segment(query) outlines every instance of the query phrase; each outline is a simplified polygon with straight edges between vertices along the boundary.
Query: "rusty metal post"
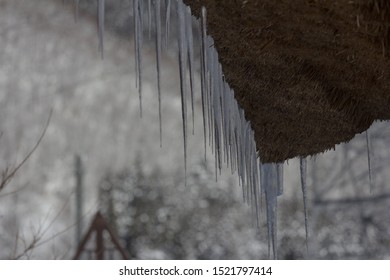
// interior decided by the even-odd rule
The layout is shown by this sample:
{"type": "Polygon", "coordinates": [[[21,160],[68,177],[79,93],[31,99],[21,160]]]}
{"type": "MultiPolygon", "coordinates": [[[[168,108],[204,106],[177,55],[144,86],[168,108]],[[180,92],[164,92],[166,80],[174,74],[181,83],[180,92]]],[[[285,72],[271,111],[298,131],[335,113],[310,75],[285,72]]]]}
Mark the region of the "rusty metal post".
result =
{"type": "Polygon", "coordinates": [[[84,237],[81,241],[77,249],[74,259],[79,259],[84,251],[86,253],[85,247],[87,243],[91,238],[93,233],[97,234],[96,235],[95,259],[99,260],[103,260],[105,257],[105,252],[106,248],[104,242],[105,242],[104,237],[104,231],[107,232],[113,244],[115,249],[119,252],[123,259],[130,259],[128,254],[122,247],[119,241],[114,232],[99,211],[97,212],[93,220],[89,229],[84,237]]]}
{"type": "Polygon", "coordinates": [[[105,250],[103,233],[104,234],[105,225],[103,217],[102,217],[99,212],[98,215],[96,217],[96,229],[95,227],[96,233],[96,259],[99,260],[103,260],[104,258],[104,252],[105,250]]]}

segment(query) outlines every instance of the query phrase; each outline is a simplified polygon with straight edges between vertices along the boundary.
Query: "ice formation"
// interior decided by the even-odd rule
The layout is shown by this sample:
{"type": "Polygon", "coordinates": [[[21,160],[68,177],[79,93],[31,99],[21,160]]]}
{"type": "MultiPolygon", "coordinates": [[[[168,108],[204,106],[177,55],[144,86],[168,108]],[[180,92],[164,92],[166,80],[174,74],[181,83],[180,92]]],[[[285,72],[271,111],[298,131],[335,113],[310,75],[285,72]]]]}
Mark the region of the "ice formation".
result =
{"type": "Polygon", "coordinates": [[[187,69],[187,62],[186,58],[187,52],[186,29],[185,26],[186,26],[184,10],[184,4],[179,0],[177,4],[178,28],[178,33],[179,57],[180,79],[181,102],[182,108],[183,137],[184,149],[184,166],[185,178],[187,171],[187,77],[186,71],[187,69]]]}
{"type": "Polygon", "coordinates": [[[139,94],[139,99],[140,115],[142,118],[142,57],[141,52],[142,48],[143,30],[143,9],[142,0],[133,0],[133,8],[134,30],[134,35],[135,41],[134,39],[135,49],[135,60],[136,80],[136,84],[138,88],[139,94]]]}
{"type": "Polygon", "coordinates": [[[307,162],[306,158],[300,158],[300,169],[301,179],[301,183],[303,198],[304,213],[306,241],[306,248],[308,252],[308,218],[307,199],[307,185],[306,181],[307,173],[307,162]]]}
{"type": "Polygon", "coordinates": [[[368,166],[369,176],[369,180],[370,192],[374,191],[373,190],[372,174],[371,165],[371,152],[370,147],[371,145],[370,140],[370,136],[368,130],[367,130],[365,134],[366,138],[366,142],[367,158],[368,166]]]}
{"type": "MultiPolygon", "coordinates": [[[[245,114],[234,97],[234,92],[226,82],[213,40],[207,33],[207,12],[205,8],[201,9],[200,19],[196,19],[192,16],[190,8],[185,5],[182,0],[147,0],[132,0],[133,8],[133,24],[135,55],[136,85],[138,89],[140,114],[142,118],[142,50],[144,31],[144,26],[147,25],[149,38],[153,32],[155,36],[158,105],[160,134],[160,145],[162,145],[161,86],[161,56],[163,38],[168,46],[171,28],[171,9],[176,8],[177,23],[178,57],[179,64],[184,158],[184,173],[187,173],[188,102],[191,106],[192,132],[194,132],[194,95],[198,94],[194,89],[194,81],[195,63],[200,63],[201,88],[200,92],[202,105],[203,127],[205,158],[207,142],[211,147],[215,160],[215,175],[217,179],[224,163],[231,168],[232,173],[237,172],[245,201],[252,206],[254,216],[259,227],[260,223],[261,202],[265,196],[267,225],[269,240],[269,256],[277,257],[277,197],[283,193],[283,163],[262,164],[258,155],[253,131],[250,124],[245,118],[245,114]],[[194,60],[194,52],[200,52],[200,62],[194,60]],[[198,32],[193,32],[195,26],[198,32]],[[199,36],[195,41],[194,36],[199,36]],[[199,41],[199,45],[194,44],[199,41]]],[[[98,28],[99,50],[103,59],[104,45],[104,0],[98,0],[98,28]]],[[[307,218],[306,159],[301,158],[300,163],[301,179],[304,205],[306,237],[308,237],[307,218]]],[[[77,20],[79,0],[75,0],[76,10],[75,14],[77,20]]],[[[367,148],[369,148],[369,139],[367,134],[367,148]]],[[[368,149],[368,160],[370,165],[370,155],[368,149]]]]}
{"type": "Polygon", "coordinates": [[[162,48],[161,43],[161,10],[160,1],[155,1],[155,30],[156,38],[155,43],[156,41],[156,58],[157,74],[158,96],[159,121],[160,143],[160,148],[162,145],[162,126],[161,105],[161,52],[162,48]]]}
{"type": "Polygon", "coordinates": [[[275,260],[277,257],[277,250],[276,246],[277,236],[277,199],[279,186],[278,185],[278,164],[260,164],[261,176],[261,184],[263,188],[265,193],[266,209],[267,220],[268,236],[268,252],[269,258],[271,255],[271,246],[272,248],[272,252],[275,260]]]}

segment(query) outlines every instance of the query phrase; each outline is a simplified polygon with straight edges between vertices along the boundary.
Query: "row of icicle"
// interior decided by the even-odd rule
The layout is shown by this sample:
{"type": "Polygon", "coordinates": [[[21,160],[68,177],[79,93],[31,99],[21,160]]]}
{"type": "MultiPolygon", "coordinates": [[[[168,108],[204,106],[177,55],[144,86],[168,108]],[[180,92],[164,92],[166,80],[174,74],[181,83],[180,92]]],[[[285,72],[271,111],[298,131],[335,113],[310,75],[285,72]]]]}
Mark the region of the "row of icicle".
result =
{"type": "MultiPolygon", "coordinates": [[[[225,80],[213,39],[207,33],[207,13],[204,6],[201,11],[201,18],[197,19],[192,16],[190,8],[180,0],[131,0],[133,5],[133,24],[135,55],[136,85],[138,89],[140,113],[142,118],[142,83],[143,67],[142,54],[144,26],[147,22],[150,37],[153,30],[155,38],[157,89],[160,141],[162,147],[161,81],[161,55],[163,46],[162,33],[165,28],[165,43],[169,42],[171,23],[171,12],[176,4],[178,49],[178,57],[180,73],[180,84],[182,115],[182,124],[184,148],[184,171],[186,176],[187,170],[188,102],[191,106],[192,128],[194,133],[194,82],[195,66],[194,55],[195,51],[200,52],[201,86],[201,93],[205,158],[206,158],[206,147],[208,142],[215,157],[215,173],[217,178],[224,163],[231,168],[231,172],[237,172],[243,191],[244,200],[252,206],[254,216],[259,227],[260,221],[261,203],[265,194],[268,237],[268,255],[277,258],[276,242],[277,224],[277,197],[283,193],[283,164],[262,164],[257,153],[254,133],[249,122],[245,118],[245,114],[234,97],[234,93],[225,80]],[[201,45],[194,45],[198,41],[201,45]],[[199,36],[196,41],[194,36],[199,36]]],[[[308,240],[308,213],[307,209],[306,158],[300,158],[300,169],[305,219],[306,247],[308,240]]],[[[99,50],[103,59],[104,47],[104,32],[105,0],[98,0],[98,26],[99,50]]],[[[368,162],[370,166],[369,137],[367,133],[368,162]]],[[[79,0],[74,0],[76,8],[76,20],[78,16],[79,0]]],[[[371,165],[370,172],[370,186],[371,184],[371,165]]]]}

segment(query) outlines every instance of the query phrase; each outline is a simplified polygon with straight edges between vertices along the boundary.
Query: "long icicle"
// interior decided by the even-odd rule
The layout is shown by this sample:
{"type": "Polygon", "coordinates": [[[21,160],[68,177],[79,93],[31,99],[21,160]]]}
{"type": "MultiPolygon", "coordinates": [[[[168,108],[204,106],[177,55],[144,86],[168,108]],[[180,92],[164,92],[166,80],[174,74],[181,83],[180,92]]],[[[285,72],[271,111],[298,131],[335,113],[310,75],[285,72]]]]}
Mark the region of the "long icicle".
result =
{"type": "Polygon", "coordinates": [[[148,4],[147,8],[148,16],[148,31],[149,41],[151,37],[152,23],[152,13],[151,0],[148,0],[147,4],[148,4]]]}
{"type": "Polygon", "coordinates": [[[203,35],[202,26],[200,23],[199,30],[200,54],[200,62],[201,70],[200,74],[201,78],[201,98],[202,110],[203,130],[204,150],[204,156],[205,162],[207,158],[206,153],[206,129],[205,100],[205,74],[204,76],[205,69],[204,64],[203,35]]]}
{"type": "MultiPolygon", "coordinates": [[[[135,77],[136,88],[138,88],[138,80],[139,68],[137,56],[138,52],[137,36],[138,24],[137,14],[138,8],[138,1],[140,0],[133,0],[133,25],[134,31],[133,29],[134,42],[134,46],[135,60],[134,58],[135,63],[135,67],[136,79],[135,77]]],[[[141,98],[140,100],[140,109],[141,107],[141,98]]]]}
{"type": "MultiPolygon", "coordinates": [[[[255,153],[253,156],[253,174],[255,183],[254,186],[254,190],[256,217],[256,225],[258,229],[260,226],[260,212],[259,203],[260,198],[259,191],[260,191],[259,184],[259,173],[257,156],[255,153]]],[[[256,145],[255,142],[254,145],[256,145]]]]}
{"type": "Polygon", "coordinates": [[[306,243],[306,247],[307,253],[309,252],[308,247],[308,218],[307,199],[307,185],[306,181],[307,175],[307,162],[306,158],[301,157],[300,160],[300,167],[301,181],[301,185],[303,197],[304,213],[305,225],[306,243]]]}
{"type": "Polygon", "coordinates": [[[170,22],[171,4],[171,0],[166,0],[166,8],[165,25],[165,41],[167,47],[169,43],[170,26],[170,22]]]}
{"type": "Polygon", "coordinates": [[[215,138],[214,123],[214,107],[213,103],[214,103],[213,93],[214,85],[213,72],[214,66],[213,66],[215,61],[214,58],[214,50],[212,46],[213,46],[213,39],[209,36],[207,36],[208,41],[207,42],[208,46],[207,51],[208,60],[207,58],[208,65],[207,66],[208,88],[209,116],[209,138],[211,145],[211,150],[213,154],[215,151],[215,143],[214,136],[215,138]]]}
{"type": "Polygon", "coordinates": [[[192,19],[191,9],[188,5],[185,15],[186,13],[186,32],[188,51],[188,64],[190,83],[191,102],[192,122],[192,134],[194,135],[195,120],[194,113],[194,69],[193,71],[194,65],[194,61],[193,40],[192,19]]]}
{"type": "MultiPolygon", "coordinates": [[[[230,147],[229,142],[230,134],[228,117],[226,116],[230,116],[230,115],[228,99],[228,90],[226,87],[226,83],[224,79],[222,79],[222,89],[221,97],[222,119],[223,138],[224,148],[224,158],[227,168],[229,167],[230,161],[229,156],[230,158],[230,147]]],[[[257,170],[257,165],[256,168],[257,170]]]]}
{"type": "Polygon", "coordinates": [[[371,152],[370,147],[371,145],[370,138],[368,130],[366,130],[366,141],[367,153],[368,169],[369,173],[369,177],[370,193],[372,193],[373,189],[372,175],[371,162],[371,152]]]}
{"type": "Polygon", "coordinates": [[[265,194],[267,218],[268,240],[268,253],[269,259],[271,256],[271,246],[274,259],[277,259],[277,222],[276,224],[277,214],[276,210],[277,204],[277,200],[276,187],[277,189],[276,180],[276,164],[264,164],[260,163],[261,177],[261,185],[264,190],[265,194]]]}
{"type": "Polygon", "coordinates": [[[141,0],[133,0],[134,25],[134,29],[135,35],[134,34],[135,50],[135,58],[136,64],[135,62],[136,72],[136,86],[138,87],[139,97],[140,116],[142,119],[142,57],[141,53],[142,45],[142,40],[143,36],[142,31],[142,10],[140,1],[143,1],[141,0]]]}
{"type": "Polygon", "coordinates": [[[208,113],[208,106],[207,97],[208,93],[207,72],[207,35],[206,18],[207,16],[205,7],[202,7],[201,14],[200,24],[201,46],[201,78],[202,86],[201,90],[202,98],[202,111],[203,117],[204,139],[204,155],[206,161],[206,152],[207,132],[206,125],[208,124],[208,120],[206,112],[206,109],[208,113]]]}
{"type": "Polygon", "coordinates": [[[222,152],[221,145],[221,131],[220,127],[222,122],[221,120],[220,107],[220,78],[221,80],[218,70],[219,66],[218,57],[217,53],[215,49],[213,49],[214,56],[213,59],[215,60],[213,66],[212,74],[214,82],[213,93],[214,103],[213,101],[214,111],[214,122],[215,138],[214,136],[215,144],[215,148],[216,154],[215,152],[219,173],[221,173],[221,150],[222,152]]]}
{"type": "Polygon", "coordinates": [[[101,57],[103,60],[104,56],[104,27],[105,9],[105,0],[98,0],[98,28],[99,46],[99,52],[101,53],[101,57]]]}
{"type": "Polygon", "coordinates": [[[277,182],[278,188],[277,195],[279,196],[283,194],[284,186],[283,174],[284,170],[284,164],[282,163],[278,163],[277,166],[277,182]]]}
{"type": "Polygon", "coordinates": [[[161,50],[161,11],[160,0],[156,0],[154,1],[155,9],[155,15],[156,43],[156,53],[157,75],[158,97],[159,122],[160,142],[160,147],[162,147],[162,123],[161,102],[161,50]]]}
{"type": "Polygon", "coordinates": [[[177,4],[178,26],[178,30],[179,36],[178,35],[179,51],[179,59],[180,77],[181,95],[182,113],[183,131],[184,153],[184,161],[185,181],[185,185],[187,185],[187,125],[187,109],[186,76],[186,53],[187,55],[186,48],[185,25],[184,9],[182,1],[178,1],[177,4]]]}

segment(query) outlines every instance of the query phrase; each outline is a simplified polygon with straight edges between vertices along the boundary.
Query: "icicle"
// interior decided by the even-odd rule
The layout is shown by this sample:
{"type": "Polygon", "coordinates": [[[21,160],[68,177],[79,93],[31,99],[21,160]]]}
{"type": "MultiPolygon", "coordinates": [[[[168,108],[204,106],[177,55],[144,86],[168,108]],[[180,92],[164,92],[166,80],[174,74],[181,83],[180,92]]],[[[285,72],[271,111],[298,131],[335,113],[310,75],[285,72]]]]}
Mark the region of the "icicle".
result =
{"type": "Polygon", "coordinates": [[[305,223],[306,244],[307,253],[308,251],[308,218],[307,199],[307,187],[306,183],[307,171],[307,163],[306,158],[302,158],[301,156],[300,161],[300,167],[301,179],[301,183],[303,198],[304,209],[305,223]]]}
{"type": "Polygon", "coordinates": [[[260,187],[259,185],[260,191],[260,209],[263,210],[263,195],[265,192],[264,179],[264,175],[263,173],[261,159],[260,160],[259,158],[258,163],[260,167],[259,169],[259,173],[260,187]]]}
{"type": "MultiPolygon", "coordinates": [[[[207,48],[208,57],[207,62],[208,60],[207,70],[208,70],[207,74],[208,82],[208,98],[209,116],[208,114],[209,122],[209,138],[211,145],[211,149],[213,153],[215,150],[215,146],[214,139],[215,135],[214,126],[214,100],[213,96],[214,90],[213,92],[214,86],[214,79],[213,75],[214,55],[213,49],[214,48],[211,47],[207,48]]],[[[208,36],[207,38],[208,40],[208,45],[211,46],[213,45],[212,38],[208,36]]]]}
{"type": "Polygon", "coordinates": [[[369,177],[370,193],[372,193],[373,189],[372,177],[371,160],[371,153],[370,148],[371,146],[370,137],[367,129],[366,132],[366,141],[367,153],[368,169],[369,173],[369,177]]]}
{"type": "Polygon", "coordinates": [[[103,60],[104,56],[104,26],[105,8],[105,0],[98,0],[98,24],[99,50],[101,54],[101,57],[103,60]]]}
{"type": "Polygon", "coordinates": [[[238,127],[238,117],[236,112],[236,119],[235,117],[236,123],[236,125],[234,129],[234,134],[235,142],[234,140],[235,146],[235,161],[236,169],[240,180],[241,171],[240,160],[240,154],[238,130],[237,125],[238,127]]]}
{"type": "Polygon", "coordinates": [[[165,29],[166,37],[165,35],[166,43],[165,41],[167,47],[169,43],[170,25],[170,20],[171,4],[171,0],[166,0],[166,12],[165,25],[165,29]]]}
{"type": "Polygon", "coordinates": [[[277,259],[277,244],[276,246],[277,238],[277,195],[276,190],[277,186],[276,177],[277,177],[276,170],[277,169],[275,164],[260,164],[262,188],[263,186],[265,193],[267,216],[268,240],[268,249],[269,259],[271,256],[271,246],[274,258],[277,259]]]}
{"type": "Polygon", "coordinates": [[[218,132],[216,126],[215,127],[215,154],[214,152],[215,158],[215,181],[218,182],[218,174],[219,158],[219,151],[218,140],[217,140],[219,136],[218,137],[218,132]]]}
{"type": "Polygon", "coordinates": [[[211,93],[212,93],[212,98],[213,102],[212,104],[213,108],[214,122],[214,132],[215,150],[216,172],[216,177],[218,169],[221,170],[221,150],[220,137],[221,139],[220,129],[221,117],[219,107],[219,95],[220,93],[219,88],[220,82],[219,84],[218,61],[217,55],[214,49],[212,49],[213,56],[212,58],[214,63],[212,68],[210,68],[212,79],[212,85],[213,85],[211,93]]]}
{"type": "Polygon", "coordinates": [[[208,111],[209,106],[208,99],[208,78],[207,71],[208,73],[207,64],[207,41],[206,18],[206,11],[205,7],[202,7],[201,12],[200,28],[200,32],[201,38],[200,37],[201,47],[201,79],[202,85],[201,89],[202,101],[203,126],[204,130],[204,140],[205,160],[206,158],[206,140],[207,136],[206,123],[208,124],[209,119],[208,115],[209,109],[208,111]]]}
{"type": "Polygon", "coordinates": [[[231,165],[233,160],[232,159],[233,148],[232,141],[233,137],[232,130],[232,119],[231,104],[230,89],[226,94],[225,92],[226,98],[227,96],[225,103],[225,115],[229,115],[228,120],[225,124],[225,129],[226,135],[225,137],[227,157],[227,166],[231,165]]]}
{"type": "Polygon", "coordinates": [[[194,135],[194,104],[194,71],[193,69],[194,65],[194,61],[193,40],[192,19],[191,11],[190,7],[187,7],[186,20],[186,33],[187,37],[188,55],[188,65],[189,71],[191,99],[192,121],[192,134],[194,135]]]}
{"type": "Polygon", "coordinates": [[[283,176],[284,170],[283,171],[284,164],[282,163],[278,163],[277,166],[277,182],[278,190],[277,195],[279,196],[283,194],[284,186],[283,176]]]}
{"type": "MultiPolygon", "coordinates": [[[[257,227],[259,225],[258,214],[257,201],[257,197],[255,185],[255,170],[258,169],[258,166],[254,164],[255,162],[253,156],[253,154],[250,159],[250,167],[251,173],[250,171],[251,177],[251,183],[250,187],[251,191],[251,205],[253,221],[256,222],[257,227]]],[[[251,145],[251,149],[252,151],[252,147],[251,145]]]]}
{"type": "Polygon", "coordinates": [[[204,61],[205,57],[204,45],[202,26],[202,21],[200,21],[199,32],[200,51],[200,55],[201,63],[200,61],[201,70],[201,74],[200,72],[201,78],[201,98],[202,110],[203,130],[204,150],[204,155],[205,161],[207,160],[206,153],[207,155],[207,150],[206,139],[207,135],[206,134],[206,111],[205,94],[206,89],[205,78],[205,65],[204,61]]]}
{"type": "Polygon", "coordinates": [[[244,127],[242,124],[242,122],[243,114],[241,109],[239,109],[239,121],[237,129],[238,129],[238,135],[239,159],[240,175],[243,188],[245,185],[245,148],[243,139],[244,135],[244,130],[243,132],[244,127]]]}
{"type": "Polygon", "coordinates": [[[231,124],[231,144],[232,150],[231,155],[232,169],[232,175],[237,169],[237,161],[238,157],[237,140],[236,130],[237,122],[237,116],[235,104],[233,96],[234,94],[232,90],[231,93],[231,114],[230,114],[232,119],[231,124]]]}
{"type": "Polygon", "coordinates": [[[226,156],[224,144],[224,139],[225,135],[224,130],[224,115],[223,100],[224,86],[222,68],[221,64],[218,62],[217,66],[218,84],[217,91],[218,89],[218,101],[217,105],[220,116],[220,122],[218,123],[220,136],[219,142],[220,140],[221,154],[222,152],[221,159],[221,164],[222,162],[222,156],[224,161],[226,160],[226,156]]]}
{"type": "Polygon", "coordinates": [[[225,152],[226,150],[224,146],[224,139],[225,135],[224,130],[224,111],[223,104],[224,84],[223,78],[222,67],[221,65],[218,61],[217,68],[217,72],[219,76],[218,83],[218,92],[219,90],[218,97],[218,103],[220,119],[219,126],[220,140],[219,138],[220,143],[220,147],[222,155],[221,156],[221,164],[220,169],[221,171],[223,161],[226,161],[226,154],[225,152]]]}
{"type": "MultiPolygon", "coordinates": [[[[213,126],[214,118],[213,107],[212,88],[212,80],[211,75],[212,75],[210,71],[208,71],[207,74],[208,94],[207,98],[208,106],[208,117],[209,137],[209,145],[211,145],[211,150],[213,154],[214,151],[214,135],[213,126]]],[[[210,64],[208,67],[212,66],[212,62],[210,62],[210,64]]]]}
{"type": "Polygon", "coordinates": [[[143,0],[133,0],[134,33],[135,34],[134,38],[135,48],[135,58],[136,64],[135,62],[136,72],[136,86],[138,87],[139,95],[140,115],[142,119],[142,57],[141,53],[142,47],[142,37],[143,39],[142,30],[143,30],[142,25],[142,11],[141,2],[143,0]]]}
{"type": "Polygon", "coordinates": [[[253,143],[251,138],[252,134],[252,130],[250,128],[249,135],[249,163],[249,168],[247,168],[251,171],[249,172],[250,176],[250,183],[251,203],[251,207],[253,210],[255,219],[257,220],[258,215],[256,187],[256,180],[255,175],[258,168],[258,166],[254,163],[256,163],[253,152],[253,143]]]}
{"type": "MultiPolygon", "coordinates": [[[[243,186],[244,189],[245,182],[244,172],[245,172],[244,166],[243,162],[244,148],[243,144],[241,140],[243,136],[242,129],[240,125],[241,120],[240,118],[240,114],[239,114],[238,118],[238,123],[236,129],[237,142],[238,156],[238,171],[239,177],[241,181],[241,185],[243,186]]],[[[244,190],[243,188],[243,190],[245,195],[245,188],[244,190]]]]}
{"type": "Polygon", "coordinates": [[[253,207],[256,213],[256,219],[258,216],[258,210],[257,203],[258,199],[257,192],[257,183],[256,176],[258,168],[257,162],[256,161],[255,144],[252,137],[253,133],[252,128],[250,131],[250,153],[251,161],[250,159],[251,179],[251,190],[253,198],[253,207]]]}
{"type": "Polygon", "coordinates": [[[186,61],[186,57],[187,51],[185,29],[185,16],[183,8],[184,3],[183,5],[182,1],[178,1],[177,5],[178,25],[178,32],[179,34],[178,39],[179,47],[179,61],[180,75],[181,95],[182,113],[183,131],[184,153],[184,158],[185,180],[186,185],[187,163],[187,109],[186,76],[186,68],[187,70],[186,61]]]}
{"type": "Polygon", "coordinates": [[[251,159],[250,150],[250,137],[248,137],[249,135],[250,127],[249,123],[246,123],[244,136],[245,150],[245,158],[244,163],[245,161],[245,167],[246,173],[245,173],[247,185],[246,189],[247,193],[248,202],[252,201],[251,200],[251,196],[250,198],[251,192],[251,176],[250,171],[251,173],[250,162],[250,157],[251,159]]]}
{"type": "Polygon", "coordinates": [[[148,13],[148,31],[149,41],[151,37],[152,22],[152,18],[151,5],[151,0],[148,0],[148,7],[147,5],[148,13]]]}
{"type": "Polygon", "coordinates": [[[161,69],[160,65],[161,61],[161,13],[160,0],[156,0],[154,1],[155,9],[155,17],[156,39],[156,48],[157,74],[158,96],[159,121],[160,143],[160,147],[162,147],[162,124],[161,103],[161,69]]]}
{"type": "MultiPolygon", "coordinates": [[[[254,178],[254,194],[255,200],[256,220],[256,224],[259,229],[260,225],[260,206],[259,208],[260,197],[259,190],[260,192],[259,184],[260,186],[259,179],[259,173],[257,157],[256,153],[254,154],[253,155],[252,171],[254,178]]],[[[254,145],[256,145],[255,142],[254,145]]]]}
{"type": "Polygon", "coordinates": [[[230,122],[231,114],[230,116],[229,95],[229,90],[227,84],[223,78],[223,83],[222,87],[223,87],[221,95],[222,118],[223,122],[222,127],[223,131],[224,149],[224,157],[227,167],[229,167],[230,161],[230,149],[231,147],[229,142],[230,140],[230,122]]]}
{"type": "Polygon", "coordinates": [[[214,48],[213,51],[214,55],[213,57],[214,61],[213,65],[213,69],[211,71],[213,78],[213,92],[212,90],[213,98],[213,104],[214,120],[215,138],[214,136],[215,144],[215,151],[216,159],[218,163],[218,169],[221,171],[222,162],[221,157],[221,123],[222,123],[220,107],[220,89],[221,85],[219,69],[218,57],[214,48]]]}

